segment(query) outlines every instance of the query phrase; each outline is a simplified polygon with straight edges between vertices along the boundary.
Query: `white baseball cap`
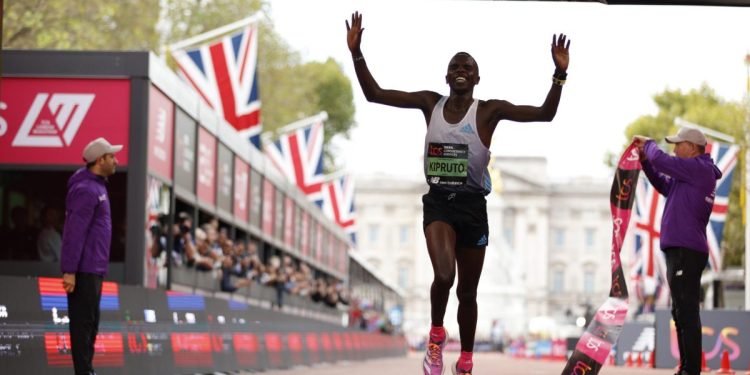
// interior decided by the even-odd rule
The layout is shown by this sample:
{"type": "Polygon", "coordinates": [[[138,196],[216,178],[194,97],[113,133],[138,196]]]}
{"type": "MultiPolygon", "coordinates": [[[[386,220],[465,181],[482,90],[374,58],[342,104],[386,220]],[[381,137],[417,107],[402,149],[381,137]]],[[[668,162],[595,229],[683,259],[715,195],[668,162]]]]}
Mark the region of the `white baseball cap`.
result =
{"type": "Polygon", "coordinates": [[[704,146],[707,144],[707,140],[704,134],[699,129],[693,128],[684,127],[675,135],[665,137],[666,142],[671,143],[677,143],[686,141],[700,146],[704,146]]]}
{"type": "Polygon", "coordinates": [[[112,145],[104,138],[100,137],[91,142],[84,148],[83,153],[83,158],[87,163],[91,163],[96,161],[100,157],[106,154],[111,153],[113,154],[122,150],[123,146],[121,145],[112,145]]]}

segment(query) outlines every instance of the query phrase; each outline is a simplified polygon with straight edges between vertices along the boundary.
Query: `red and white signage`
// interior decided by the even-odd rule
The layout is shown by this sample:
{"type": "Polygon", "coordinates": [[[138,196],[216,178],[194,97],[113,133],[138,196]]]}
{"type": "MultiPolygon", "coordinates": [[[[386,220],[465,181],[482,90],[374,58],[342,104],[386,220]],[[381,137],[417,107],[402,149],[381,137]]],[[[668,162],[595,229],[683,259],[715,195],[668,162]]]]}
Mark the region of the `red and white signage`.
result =
{"type": "Polygon", "coordinates": [[[301,236],[300,247],[303,255],[309,256],[309,242],[310,244],[309,237],[309,216],[307,212],[303,211],[301,214],[302,225],[301,232],[302,232],[301,236]]]}
{"type": "Polygon", "coordinates": [[[319,223],[317,224],[316,233],[316,240],[315,238],[316,243],[315,247],[317,251],[316,250],[315,258],[318,262],[322,262],[323,244],[323,238],[325,234],[325,230],[323,225],[319,223]]]}
{"type": "Polygon", "coordinates": [[[98,137],[105,137],[110,143],[124,145],[123,150],[117,154],[118,163],[123,166],[128,164],[128,150],[130,99],[130,85],[128,80],[82,79],[2,78],[0,97],[0,164],[34,164],[83,165],[82,153],[87,144],[98,137]]]}
{"type": "Polygon", "coordinates": [[[294,236],[293,230],[294,226],[294,214],[295,206],[294,202],[291,198],[287,197],[285,199],[284,229],[284,243],[289,246],[293,248],[294,236]]]}
{"type": "Polygon", "coordinates": [[[233,209],[235,217],[245,222],[248,222],[248,213],[249,177],[249,166],[239,157],[235,156],[234,169],[234,209],[233,209]]]}
{"type": "Polygon", "coordinates": [[[200,200],[211,205],[215,204],[216,192],[216,174],[215,170],[216,166],[216,155],[217,143],[216,139],[210,132],[200,126],[198,137],[198,152],[197,183],[197,195],[200,200]]]}
{"type": "Polygon", "coordinates": [[[149,96],[149,124],[148,147],[148,169],[169,180],[173,179],[173,158],[172,160],[174,142],[173,141],[174,119],[174,103],[155,87],[151,85],[149,96]]]}
{"type": "Polygon", "coordinates": [[[267,234],[271,236],[274,234],[274,219],[275,187],[269,180],[265,179],[263,181],[263,194],[262,217],[262,231],[267,234]]]}

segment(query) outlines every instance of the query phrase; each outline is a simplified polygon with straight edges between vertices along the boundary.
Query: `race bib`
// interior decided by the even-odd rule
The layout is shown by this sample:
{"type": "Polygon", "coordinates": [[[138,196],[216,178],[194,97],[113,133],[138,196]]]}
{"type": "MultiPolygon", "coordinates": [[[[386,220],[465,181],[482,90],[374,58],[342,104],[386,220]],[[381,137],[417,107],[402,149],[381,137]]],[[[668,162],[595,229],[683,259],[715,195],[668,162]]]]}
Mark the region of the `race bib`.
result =
{"type": "Polygon", "coordinates": [[[468,144],[436,143],[429,143],[427,153],[427,179],[429,184],[441,186],[461,186],[466,183],[468,174],[468,144]]]}

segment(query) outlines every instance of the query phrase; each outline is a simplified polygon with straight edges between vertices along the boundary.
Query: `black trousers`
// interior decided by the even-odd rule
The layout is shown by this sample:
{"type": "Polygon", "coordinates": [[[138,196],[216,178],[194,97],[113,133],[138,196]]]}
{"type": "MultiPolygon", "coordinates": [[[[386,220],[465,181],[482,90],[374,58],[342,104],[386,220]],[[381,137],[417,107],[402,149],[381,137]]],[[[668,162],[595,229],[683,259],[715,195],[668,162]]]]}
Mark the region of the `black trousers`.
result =
{"type": "Polygon", "coordinates": [[[679,367],[683,373],[690,375],[700,375],[701,365],[702,341],[701,321],[699,313],[700,307],[700,280],[702,272],[708,262],[708,254],[686,248],[675,247],[664,249],[667,266],[667,280],[670,288],[672,301],[672,316],[675,322],[680,358],[679,367]]]}
{"type": "Polygon", "coordinates": [[[103,279],[100,275],[78,272],[76,278],[74,292],[67,294],[71,345],[75,374],[94,374],[93,365],[94,347],[99,325],[100,313],[100,304],[103,279]]]}

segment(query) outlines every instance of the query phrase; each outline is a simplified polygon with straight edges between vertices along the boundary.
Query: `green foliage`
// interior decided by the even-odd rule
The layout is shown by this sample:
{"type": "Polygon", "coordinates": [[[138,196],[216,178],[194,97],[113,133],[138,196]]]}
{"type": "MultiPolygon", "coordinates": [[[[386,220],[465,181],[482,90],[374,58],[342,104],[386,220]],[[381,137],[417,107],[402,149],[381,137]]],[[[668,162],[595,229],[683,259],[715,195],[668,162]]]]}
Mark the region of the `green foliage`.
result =
{"type": "MultiPolygon", "coordinates": [[[[640,135],[649,137],[661,143],[662,148],[668,151],[673,151],[663,141],[665,136],[676,133],[679,127],[673,122],[677,118],[681,118],[689,122],[733,136],[736,144],[742,146],[742,150],[746,150],[745,127],[746,110],[742,103],[728,102],[717,96],[714,90],[705,84],[698,88],[685,93],[679,90],[666,90],[654,96],[654,101],[657,105],[659,112],[655,115],[645,115],[638,118],[626,128],[624,149],[631,142],[633,135],[640,135]]],[[[730,201],[722,244],[723,264],[724,268],[741,266],[745,247],[744,228],[742,221],[743,212],[740,203],[740,192],[742,185],[741,172],[742,168],[739,164],[735,169],[729,201],[730,201]]]]}
{"type": "Polygon", "coordinates": [[[158,45],[159,37],[156,27],[160,9],[158,0],[131,0],[109,1],[98,0],[80,1],[48,0],[9,0],[5,2],[3,41],[3,48],[102,50],[152,49],[158,45]]]}

